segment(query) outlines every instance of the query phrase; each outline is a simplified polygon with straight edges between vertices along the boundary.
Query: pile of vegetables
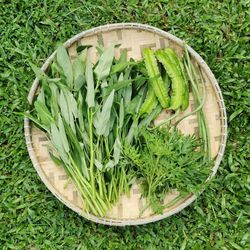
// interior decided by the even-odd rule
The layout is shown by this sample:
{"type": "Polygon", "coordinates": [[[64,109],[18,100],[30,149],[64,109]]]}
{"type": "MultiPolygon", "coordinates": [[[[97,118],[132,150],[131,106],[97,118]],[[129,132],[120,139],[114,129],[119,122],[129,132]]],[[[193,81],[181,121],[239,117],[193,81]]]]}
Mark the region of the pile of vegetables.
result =
{"type": "Polygon", "coordinates": [[[49,150],[51,158],[56,164],[64,168],[68,175],[77,187],[83,201],[84,211],[100,216],[105,216],[106,212],[118,201],[121,195],[125,193],[129,194],[132,184],[137,180],[141,185],[141,194],[148,200],[147,207],[151,206],[154,212],[162,213],[164,208],[173,204],[179,199],[188,194],[198,192],[201,188],[208,176],[211,166],[209,136],[204,113],[202,109],[205,98],[205,88],[204,81],[200,73],[191,62],[187,50],[184,59],[179,58],[172,49],[168,48],[155,51],[148,48],[144,48],[142,61],[135,61],[127,58],[127,51],[123,50],[118,58],[114,57],[117,47],[113,44],[105,49],[100,45],[96,47],[98,54],[98,61],[93,65],[89,52],[89,47],[79,47],[77,56],[74,60],[70,60],[67,50],[62,46],[57,49],[56,56],[46,74],[38,69],[35,65],[31,65],[40,81],[40,88],[30,112],[25,115],[46,133],[52,144],[49,150]],[[189,106],[189,90],[194,94],[196,109],[189,114],[197,113],[199,128],[199,135],[184,136],[176,127],[183,117],[170,126],[170,121],[183,111],[189,106]],[[171,189],[177,189],[181,195],[170,204],[162,204],[163,199],[171,189]],[[154,121],[163,109],[170,113],[170,117],[158,126],[154,126],[154,121]],[[200,81],[203,85],[203,94],[200,96],[200,81]]]}

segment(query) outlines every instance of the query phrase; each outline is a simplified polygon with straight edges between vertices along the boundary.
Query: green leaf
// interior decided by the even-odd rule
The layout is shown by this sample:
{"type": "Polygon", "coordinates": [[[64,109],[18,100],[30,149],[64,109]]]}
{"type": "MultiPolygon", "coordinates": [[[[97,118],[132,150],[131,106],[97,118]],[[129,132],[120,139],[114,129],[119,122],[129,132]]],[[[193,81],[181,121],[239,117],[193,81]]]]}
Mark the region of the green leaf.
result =
{"type": "Polygon", "coordinates": [[[96,115],[96,122],[94,123],[94,127],[95,125],[97,135],[107,135],[109,132],[109,123],[111,112],[112,107],[114,98],[114,90],[113,90],[108,97],[104,104],[101,112],[97,112],[96,115]]]}
{"type": "Polygon", "coordinates": [[[114,44],[113,44],[105,50],[104,51],[99,60],[97,66],[96,66],[94,71],[97,77],[98,81],[99,81],[105,78],[109,75],[111,68],[114,56],[114,44]]]}
{"type": "Polygon", "coordinates": [[[74,132],[76,132],[75,127],[75,119],[78,118],[78,108],[77,103],[73,95],[67,88],[63,88],[61,91],[59,98],[59,104],[61,111],[62,116],[65,118],[66,122],[70,125],[74,132]]]}
{"type": "Polygon", "coordinates": [[[132,82],[132,78],[131,80],[126,80],[115,83],[112,85],[107,87],[105,91],[106,91],[105,94],[106,95],[110,94],[111,92],[111,91],[115,90],[117,91],[128,86],[131,86],[132,82]]]}
{"type": "Polygon", "coordinates": [[[65,152],[67,152],[68,154],[69,150],[69,145],[65,131],[63,122],[61,117],[59,114],[58,119],[58,124],[59,132],[61,137],[62,143],[63,141],[63,145],[65,152]]]}
{"type": "Polygon", "coordinates": [[[72,68],[73,68],[74,82],[74,89],[75,91],[79,91],[79,89],[83,86],[85,78],[84,77],[84,73],[85,69],[84,64],[79,57],[80,56],[78,56],[73,63],[72,68]]]}
{"type": "Polygon", "coordinates": [[[66,119],[65,120],[68,124],[70,123],[70,119],[68,107],[66,98],[65,97],[64,93],[61,89],[59,96],[59,98],[58,102],[61,112],[62,116],[66,119]]]}
{"type": "Polygon", "coordinates": [[[94,163],[98,170],[99,169],[101,172],[103,168],[103,164],[96,159],[95,158],[94,163]]]}
{"type": "Polygon", "coordinates": [[[105,165],[105,169],[108,170],[109,170],[115,166],[115,164],[113,160],[111,160],[105,165]]]}
{"type": "Polygon", "coordinates": [[[114,160],[115,165],[117,165],[119,161],[121,152],[121,143],[119,137],[116,137],[114,145],[114,150],[113,154],[114,160]]]}
{"type": "Polygon", "coordinates": [[[81,92],[79,92],[78,97],[77,107],[78,109],[78,118],[80,129],[83,133],[84,130],[84,126],[85,128],[84,124],[83,115],[83,98],[81,92]]]}
{"type": "Polygon", "coordinates": [[[40,80],[45,79],[47,79],[47,76],[44,71],[43,71],[35,65],[33,63],[29,62],[30,65],[37,78],[40,80]]]}
{"type": "Polygon", "coordinates": [[[78,76],[79,77],[75,80],[74,85],[74,89],[75,91],[79,91],[82,87],[82,85],[83,87],[86,81],[86,80],[84,76],[85,75],[82,75],[78,76]]]}
{"type": "Polygon", "coordinates": [[[135,135],[137,134],[138,130],[138,124],[137,120],[134,120],[132,124],[126,137],[126,141],[129,145],[131,143],[135,135]]]}
{"type": "Polygon", "coordinates": [[[62,141],[60,133],[55,123],[51,123],[51,131],[50,135],[51,141],[53,145],[56,149],[59,154],[61,159],[66,163],[68,163],[68,158],[63,146],[63,141],[62,141]]]}
{"type": "Polygon", "coordinates": [[[39,94],[37,98],[37,102],[38,101],[42,103],[45,104],[45,97],[43,88],[41,88],[39,94]]]}
{"type": "Polygon", "coordinates": [[[78,167],[82,172],[87,179],[89,178],[88,170],[87,167],[85,159],[84,152],[73,130],[67,123],[64,119],[63,121],[64,127],[72,148],[71,152],[72,158],[76,163],[76,164],[78,167]]]}
{"type": "Polygon", "coordinates": [[[26,112],[27,113],[24,113],[22,114],[33,122],[38,126],[47,132],[49,132],[49,127],[44,124],[41,122],[36,118],[30,114],[26,112]]]}
{"type": "Polygon", "coordinates": [[[137,96],[135,96],[129,104],[130,105],[126,106],[126,112],[127,114],[131,114],[133,115],[137,113],[138,113],[138,108],[140,108],[142,100],[141,100],[143,95],[144,94],[140,92],[137,96]]]}
{"type": "Polygon", "coordinates": [[[114,107],[112,107],[110,115],[109,124],[109,130],[107,130],[105,134],[104,135],[104,136],[108,136],[108,135],[110,131],[114,131],[115,129],[114,127],[115,121],[117,117],[116,112],[114,107]]]}
{"type": "Polygon", "coordinates": [[[51,122],[53,121],[53,119],[46,105],[43,103],[37,100],[34,104],[35,109],[39,118],[43,124],[47,127],[49,127],[51,122]]]}
{"type": "Polygon", "coordinates": [[[76,48],[77,53],[81,53],[85,51],[89,48],[94,47],[91,45],[81,45],[76,48]]]}
{"type": "Polygon", "coordinates": [[[65,77],[66,77],[68,86],[71,88],[73,87],[73,74],[72,65],[69,56],[65,47],[61,46],[59,46],[56,53],[57,55],[57,61],[59,65],[63,70],[65,77]]]}
{"type": "Polygon", "coordinates": [[[139,129],[143,128],[144,127],[148,127],[149,124],[159,115],[162,110],[162,109],[161,105],[157,105],[157,107],[147,116],[143,119],[141,121],[139,124],[139,129]]]}
{"type": "Polygon", "coordinates": [[[89,108],[95,106],[95,96],[94,85],[93,72],[91,60],[89,55],[87,58],[86,67],[86,74],[87,90],[86,101],[89,108]]]}
{"type": "Polygon", "coordinates": [[[60,166],[64,163],[50,151],[49,152],[50,157],[54,163],[58,166],[60,166]]]}
{"type": "Polygon", "coordinates": [[[64,75],[62,68],[60,67],[56,61],[53,61],[51,65],[51,71],[52,77],[59,77],[57,76],[61,75],[59,76],[64,75]]]}
{"type": "Polygon", "coordinates": [[[90,48],[86,46],[86,48],[80,53],[78,57],[79,57],[79,58],[85,66],[86,64],[86,62],[88,54],[88,48],[90,48]]]}
{"type": "Polygon", "coordinates": [[[74,96],[70,91],[65,88],[66,89],[63,89],[64,94],[66,98],[67,105],[68,107],[69,113],[72,113],[75,118],[78,118],[78,111],[77,102],[74,97],[74,96]]]}
{"type": "Polygon", "coordinates": [[[120,102],[119,113],[119,128],[122,129],[124,121],[125,112],[124,111],[124,102],[123,97],[120,102]]]}
{"type": "Polygon", "coordinates": [[[110,73],[112,74],[123,71],[125,68],[131,65],[135,65],[137,63],[135,62],[127,61],[129,62],[121,62],[114,65],[113,65],[110,73]]]}
{"type": "Polygon", "coordinates": [[[122,96],[124,99],[124,106],[126,107],[130,104],[132,96],[132,86],[128,86],[122,89],[122,96]]]}
{"type": "Polygon", "coordinates": [[[121,53],[118,62],[117,60],[117,64],[118,64],[122,63],[127,62],[127,49],[123,49],[121,53]]]}
{"type": "Polygon", "coordinates": [[[53,116],[56,121],[59,113],[58,99],[59,93],[58,88],[54,83],[50,83],[49,86],[51,90],[51,94],[50,103],[52,116],[53,116]]]}

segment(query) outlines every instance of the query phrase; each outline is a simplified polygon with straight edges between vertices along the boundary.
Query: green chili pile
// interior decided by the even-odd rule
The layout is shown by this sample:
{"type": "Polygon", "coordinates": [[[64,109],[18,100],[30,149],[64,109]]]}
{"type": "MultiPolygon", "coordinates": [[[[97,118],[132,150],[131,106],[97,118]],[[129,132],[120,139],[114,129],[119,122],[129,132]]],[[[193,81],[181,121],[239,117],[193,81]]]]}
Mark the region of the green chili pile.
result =
{"type": "Polygon", "coordinates": [[[162,205],[165,196],[172,189],[177,189],[182,197],[188,194],[198,192],[207,178],[211,167],[209,133],[202,107],[205,99],[205,85],[201,73],[192,65],[187,49],[183,60],[170,48],[154,51],[148,48],[144,48],[142,60],[136,61],[127,58],[127,51],[123,50],[118,58],[114,57],[117,47],[113,44],[105,49],[100,44],[96,49],[98,53],[98,59],[96,63],[92,63],[88,47],[79,47],[77,57],[71,60],[66,49],[62,45],[57,49],[56,56],[46,74],[38,69],[35,65],[31,65],[40,81],[40,88],[30,111],[26,116],[32,120],[36,125],[46,133],[51,142],[52,146],[49,151],[52,160],[64,169],[76,186],[83,200],[84,210],[98,216],[104,216],[119,199],[121,195],[125,193],[129,195],[130,189],[136,179],[141,185],[141,194],[156,213],[162,213],[164,208],[174,203],[162,205]],[[175,128],[180,121],[196,111],[199,125],[199,135],[185,136],[175,128]],[[170,121],[189,106],[189,91],[193,93],[196,107],[194,111],[182,117],[176,123],[171,125],[170,121]],[[164,108],[174,114],[159,126],[154,126],[154,121],[164,108]],[[200,81],[203,85],[203,94],[200,96],[200,81]]]}

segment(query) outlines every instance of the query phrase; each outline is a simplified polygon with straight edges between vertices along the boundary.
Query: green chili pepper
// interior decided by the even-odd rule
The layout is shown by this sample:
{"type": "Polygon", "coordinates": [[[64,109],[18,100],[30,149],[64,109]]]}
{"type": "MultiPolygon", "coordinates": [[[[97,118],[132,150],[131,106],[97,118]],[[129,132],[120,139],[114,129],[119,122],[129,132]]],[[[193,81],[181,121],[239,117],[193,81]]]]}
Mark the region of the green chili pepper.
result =
{"type": "Polygon", "coordinates": [[[149,83],[148,88],[148,89],[146,97],[143,104],[142,105],[141,109],[140,110],[140,115],[146,114],[144,113],[150,114],[155,107],[156,107],[158,102],[152,87],[149,83]]]}
{"type": "Polygon", "coordinates": [[[145,64],[149,78],[149,84],[151,85],[154,92],[162,107],[165,108],[169,107],[169,99],[167,85],[165,84],[164,83],[160,73],[154,53],[150,48],[145,48],[143,51],[143,55],[145,64]]]}
{"type": "Polygon", "coordinates": [[[182,105],[183,85],[183,80],[180,66],[177,55],[170,49],[168,47],[167,49],[161,50],[156,51],[156,56],[158,60],[162,63],[167,73],[170,77],[172,81],[172,94],[170,102],[170,108],[174,110],[177,110],[182,105]]]}

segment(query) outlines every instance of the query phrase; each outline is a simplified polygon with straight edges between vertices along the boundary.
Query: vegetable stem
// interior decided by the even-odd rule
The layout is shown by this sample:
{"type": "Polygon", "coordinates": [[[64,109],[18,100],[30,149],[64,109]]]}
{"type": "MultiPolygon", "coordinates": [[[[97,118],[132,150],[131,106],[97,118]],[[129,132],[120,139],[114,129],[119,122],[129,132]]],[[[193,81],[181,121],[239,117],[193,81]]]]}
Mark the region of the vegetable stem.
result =
{"type": "Polygon", "coordinates": [[[95,181],[94,172],[94,155],[93,138],[93,115],[92,108],[88,108],[89,131],[89,135],[90,153],[90,179],[93,195],[94,199],[96,195],[95,181]]]}

